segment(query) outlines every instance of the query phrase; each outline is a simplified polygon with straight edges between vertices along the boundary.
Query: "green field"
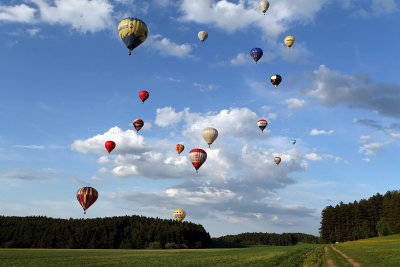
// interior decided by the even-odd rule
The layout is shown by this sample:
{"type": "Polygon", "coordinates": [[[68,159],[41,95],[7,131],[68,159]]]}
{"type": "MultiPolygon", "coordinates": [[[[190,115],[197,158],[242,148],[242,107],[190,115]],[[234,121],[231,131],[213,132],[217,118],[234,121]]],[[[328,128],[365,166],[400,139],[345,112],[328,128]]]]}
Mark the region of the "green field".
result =
{"type": "Polygon", "coordinates": [[[0,266],[112,266],[304,266],[302,265],[311,266],[317,263],[319,255],[323,246],[319,245],[305,244],[299,244],[295,246],[254,246],[246,248],[215,249],[179,250],[96,250],[48,249],[0,249],[0,266]]]}
{"type": "Polygon", "coordinates": [[[363,266],[400,266],[400,235],[394,235],[374,238],[343,243],[341,243],[334,246],[337,248],[363,266]]]}

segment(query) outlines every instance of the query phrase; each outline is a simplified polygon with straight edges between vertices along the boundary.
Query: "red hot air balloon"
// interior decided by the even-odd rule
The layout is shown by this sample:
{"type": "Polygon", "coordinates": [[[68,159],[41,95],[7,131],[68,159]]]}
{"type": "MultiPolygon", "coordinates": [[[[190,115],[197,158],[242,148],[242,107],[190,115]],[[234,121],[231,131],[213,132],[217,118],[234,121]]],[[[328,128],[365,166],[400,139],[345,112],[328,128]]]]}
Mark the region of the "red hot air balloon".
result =
{"type": "Polygon", "coordinates": [[[281,158],[279,157],[275,157],[274,160],[277,166],[281,161],[281,158]]]}
{"type": "Polygon", "coordinates": [[[105,147],[109,154],[110,154],[110,153],[116,146],[115,142],[111,141],[106,141],[105,143],[105,147]]]}
{"type": "Polygon", "coordinates": [[[144,123],[141,119],[137,119],[133,121],[133,125],[137,131],[137,132],[143,127],[144,123]]]}
{"type": "Polygon", "coordinates": [[[258,124],[258,126],[262,131],[263,132],[265,128],[266,128],[268,124],[266,120],[262,119],[260,119],[257,124],[258,124]]]}
{"type": "Polygon", "coordinates": [[[96,201],[98,197],[98,193],[97,190],[91,187],[81,187],[77,192],[77,198],[84,211],[84,214],[86,214],[86,210],[96,201]]]}
{"type": "Polygon", "coordinates": [[[149,94],[148,92],[143,90],[144,91],[140,91],[139,94],[139,96],[143,103],[148,99],[149,95],[149,94]]]}
{"type": "Polygon", "coordinates": [[[196,173],[198,173],[198,170],[206,160],[207,158],[207,154],[204,150],[196,148],[197,149],[192,149],[189,153],[189,158],[192,163],[192,164],[196,170],[196,173]]]}
{"type": "Polygon", "coordinates": [[[176,150],[178,153],[179,156],[180,154],[184,149],[184,145],[182,144],[177,144],[176,146],[176,150]]]}

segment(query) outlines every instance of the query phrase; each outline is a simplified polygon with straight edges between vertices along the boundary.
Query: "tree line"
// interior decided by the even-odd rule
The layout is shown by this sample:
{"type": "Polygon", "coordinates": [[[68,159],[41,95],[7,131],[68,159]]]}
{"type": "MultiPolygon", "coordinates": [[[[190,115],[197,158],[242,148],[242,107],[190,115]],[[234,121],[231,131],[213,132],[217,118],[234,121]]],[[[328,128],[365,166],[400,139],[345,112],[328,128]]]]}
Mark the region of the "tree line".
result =
{"type": "Polygon", "coordinates": [[[250,232],[233,235],[228,235],[216,238],[213,238],[213,241],[221,243],[232,244],[255,245],[270,245],[283,246],[294,245],[300,242],[303,243],[311,243],[315,244],[319,243],[319,237],[307,234],[299,233],[284,233],[280,234],[272,233],[264,233],[260,232],[256,233],[248,233],[250,232]]]}
{"type": "Polygon", "coordinates": [[[210,236],[201,225],[188,222],[179,223],[175,221],[156,218],[149,218],[142,216],[132,216],[114,217],[90,219],[57,219],[40,216],[18,217],[12,217],[0,216],[0,247],[15,248],[58,248],[91,249],[136,249],[151,248],[155,249],[166,248],[205,248],[211,246],[212,241],[210,236]]]}
{"type": "Polygon", "coordinates": [[[349,241],[391,234],[400,233],[400,192],[396,190],[389,191],[382,195],[378,193],[367,200],[363,199],[358,202],[356,201],[346,204],[342,202],[334,207],[330,206],[326,207],[322,212],[322,217],[320,231],[321,238],[328,243],[349,241]]]}

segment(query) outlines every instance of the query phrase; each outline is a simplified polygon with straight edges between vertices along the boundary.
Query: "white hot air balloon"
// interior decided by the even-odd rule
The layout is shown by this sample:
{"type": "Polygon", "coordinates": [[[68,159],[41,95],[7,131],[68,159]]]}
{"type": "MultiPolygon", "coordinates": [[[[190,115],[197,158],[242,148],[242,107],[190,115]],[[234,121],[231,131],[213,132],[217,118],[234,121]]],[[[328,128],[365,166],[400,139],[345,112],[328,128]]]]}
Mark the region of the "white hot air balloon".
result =
{"type": "Polygon", "coordinates": [[[215,141],[218,136],[218,132],[215,128],[207,127],[209,128],[205,128],[202,132],[203,137],[205,141],[206,141],[209,146],[215,141]]]}
{"type": "Polygon", "coordinates": [[[205,31],[201,31],[198,33],[198,37],[202,42],[203,43],[208,37],[208,33],[205,31]]]}
{"type": "Polygon", "coordinates": [[[264,16],[269,7],[269,2],[266,0],[261,0],[259,3],[259,7],[260,9],[264,14],[264,16]]]}

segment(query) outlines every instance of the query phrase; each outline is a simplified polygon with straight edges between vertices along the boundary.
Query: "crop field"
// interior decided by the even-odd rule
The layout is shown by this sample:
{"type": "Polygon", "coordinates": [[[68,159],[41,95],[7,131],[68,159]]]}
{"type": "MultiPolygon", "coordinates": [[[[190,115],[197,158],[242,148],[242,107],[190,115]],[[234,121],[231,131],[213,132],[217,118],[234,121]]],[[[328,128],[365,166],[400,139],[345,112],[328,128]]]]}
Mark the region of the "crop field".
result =
{"type": "Polygon", "coordinates": [[[343,243],[337,244],[334,246],[363,266],[400,266],[400,235],[392,235],[390,236],[380,237],[343,243]]]}
{"type": "Polygon", "coordinates": [[[157,250],[99,250],[46,249],[0,249],[0,266],[107,266],[304,266],[320,265],[317,261],[321,261],[321,257],[322,245],[303,244],[299,244],[294,246],[254,246],[246,248],[219,248],[215,249],[157,250]]]}

